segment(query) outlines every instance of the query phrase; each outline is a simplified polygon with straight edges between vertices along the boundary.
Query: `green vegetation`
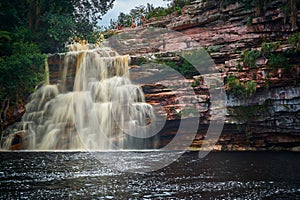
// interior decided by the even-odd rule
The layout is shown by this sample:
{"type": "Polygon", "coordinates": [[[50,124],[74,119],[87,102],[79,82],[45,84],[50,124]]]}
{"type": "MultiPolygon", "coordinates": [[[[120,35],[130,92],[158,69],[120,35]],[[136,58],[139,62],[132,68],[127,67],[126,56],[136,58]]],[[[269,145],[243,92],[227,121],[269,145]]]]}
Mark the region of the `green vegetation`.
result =
{"type": "Polygon", "coordinates": [[[179,15],[181,14],[181,7],[175,6],[171,6],[167,8],[159,7],[155,8],[148,13],[146,14],[147,18],[155,18],[159,19],[160,18],[168,15],[175,12],[179,15]]]}
{"type": "Polygon", "coordinates": [[[234,112],[236,116],[236,119],[243,122],[249,122],[256,118],[255,116],[259,115],[259,113],[267,111],[267,107],[264,105],[254,105],[252,106],[242,106],[234,108],[234,112]]]}
{"type": "Polygon", "coordinates": [[[241,71],[243,69],[243,65],[240,64],[242,63],[238,63],[237,68],[238,71],[241,71]]]}
{"type": "Polygon", "coordinates": [[[183,61],[181,65],[181,68],[178,69],[181,74],[187,78],[191,78],[196,75],[199,75],[199,73],[195,67],[192,65],[194,64],[192,64],[185,59],[183,59],[183,61]]]}
{"type": "Polygon", "coordinates": [[[194,87],[196,87],[202,84],[204,80],[203,76],[199,76],[201,77],[196,78],[192,84],[191,86],[194,87]]]}
{"type": "Polygon", "coordinates": [[[165,0],[163,1],[170,2],[168,7],[166,8],[164,8],[160,7],[149,10],[148,14],[147,12],[146,14],[147,18],[157,18],[169,15],[170,14],[176,12],[177,14],[181,14],[181,9],[186,5],[190,4],[193,0],[165,0]]]}
{"type": "MultiPolygon", "coordinates": [[[[281,43],[282,42],[270,42],[268,43],[264,42],[261,47],[261,51],[257,50],[248,50],[244,51],[242,57],[244,65],[244,66],[248,67],[253,68],[256,66],[256,60],[261,56],[265,57],[268,61],[267,67],[268,66],[273,69],[283,68],[287,71],[290,71],[291,67],[289,60],[286,55],[282,53],[280,54],[276,53],[275,51],[280,47],[281,43]]],[[[297,49],[297,45],[299,45],[300,38],[300,34],[296,34],[289,38],[290,43],[297,49]]]]}
{"type": "Polygon", "coordinates": [[[175,54],[172,55],[172,57],[176,57],[171,59],[173,60],[166,60],[166,58],[163,59],[157,58],[155,62],[166,65],[176,70],[177,71],[186,78],[191,79],[193,76],[200,75],[200,72],[196,69],[202,70],[202,72],[204,72],[210,69],[214,64],[209,55],[204,48],[197,48],[199,49],[194,49],[190,51],[188,50],[180,53],[179,55],[175,53],[175,54]]]}
{"type": "Polygon", "coordinates": [[[135,65],[138,65],[139,66],[149,62],[145,57],[138,57],[133,60],[131,60],[131,63],[135,65]]]}
{"type": "MultiPolygon", "coordinates": [[[[37,84],[43,82],[45,74],[44,66],[47,53],[51,53],[63,51],[65,47],[65,43],[72,37],[77,36],[77,38],[86,39],[94,38],[96,25],[101,16],[112,7],[114,0],[106,0],[102,1],[94,0],[87,1],[81,0],[76,1],[66,0],[27,0],[25,1],[1,1],[0,26],[0,105],[9,100],[11,106],[19,100],[26,102],[27,97],[34,89],[37,84]]],[[[4,110],[0,110],[1,116],[5,116],[4,110]]]]}
{"type": "Polygon", "coordinates": [[[244,83],[239,80],[236,76],[232,75],[228,76],[230,77],[227,77],[225,88],[229,94],[231,94],[236,97],[241,97],[241,98],[245,97],[249,97],[254,95],[256,91],[256,88],[257,84],[252,80],[248,81],[244,83]]]}
{"type": "Polygon", "coordinates": [[[298,9],[300,5],[300,1],[298,0],[286,0],[288,1],[283,1],[283,6],[282,4],[281,10],[284,14],[285,19],[285,23],[290,22],[293,29],[295,29],[297,26],[297,14],[298,12],[297,7],[298,9]]]}
{"type": "MultiPolygon", "coordinates": [[[[268,8],[269,6],[270,8],[270,0],[221,0],[220,3],[220,8],[226,8],[228,5],[233,4],[237,2],[244,3],[246,9],[255,9],[255,16],[260,16],[265,13],[268,8]]],[[[297,28],[297,19],[298,9],[300,6],[300,0],[282,0],[282,5],[281,10],[284,14],[285,19],[285,23],[290,23],[292,28],[295,29],[297,28]]],[[[251,26],[252,24],[252,17],[248,18],[247,22],[247,26],[251,26]]]]}
{"type": "Polygon", "coordinates": [[[289,65],[289,60],[282,54],[274,55],[276,54],[271,54],[269,58],[268,66],[272,68],[272,69],[283,68],[287,71],[290,71],[291,67],[290,63],[289,65]]]}
{"type": "Polygon", "coordinates": [[[24,43],[14,43],[11,56],[3,57],[0,60],[0,69],[1,73],[0,80],[0,85],[1,89],[0,96],[0,103],[6,99],[10,99],[11,101],[15,101],[19,98],[24,99],[32,92],[35,86],[44,80],[44,65],[46,56],[40,53],[38,48],[36,44],[28,42],[24,43]]]}
{"type": "Polygon", "coordinates": [[[298,32],[296,33],[289,38],[288,41],[295,49],[295,52],[299,52],[300,50],[300,32],[298,32]]]}
{"type": "Polygon", "coordinates": [[[245,93],[247,97],[252,96],[255,94],[256,90],[257,83],[255,81],[251,80],[249,82],[248,80],[245,84],[244,83],[245,93]]]}
{"type": "MultiPolygon", "coordinates": [[[[295,51],[289,51],[281,53],[277,53],[276,50],[280,47],[281,43],[280,41],[270,42],[263,42],[261,46],[261,51],[252,49],[245,50],[242,55],[243,66],[239,64],[237,67],[238,70],[241,70],[244,66],[247,67],[252,68],[256,67],[256,60],[261,57],[263,57],[268,60],[268,61],[266,66],[271,70],[276,70],[280,68],[284,68],[284,73],[288,73],[292,70],[291,58],[298,50],[300,42],[300,33],[296,33],[289,38],[288,43],[294,47],[295,51]]],[[[255,87],[256,87],[255,83],[251,81],[244,83],[242,83],[234,78],[230,77],[227,84],[227,90],[236,96],[240,96],[242,94],[249,96],[253,95],[255,92],[255,87]]],[[[266,88],[270,87],[270,83],[269,76],[268,72],[265,76],[265,86],[266,88]]],[[[287,41],[282,41],[286,43],[287,41]]],[[[254,74],[253,77],[255,80],[254,74]]]]}
{"type": "Polygon", "coordinates": [[[258,118],[261,117],[270,115],[269,111],[269,107],[270,105],[269,100],[266,100],[262,105],[242,106],[232,108],[228,108],[229,113],[240,123],[244,124],[242,125],[238,125],[238,129],[241,133],[243,130],[251,144],[251,140],[253,136],[253,131],[252,133],[253,128],[257,122],[258,118]]]}
{"type": "Polygon", "coordinates": [[[225,89],[226,87],[227,92],[233,95],[234,96],[240,96],[244,95],[245,89],[243,85],[240,81],[236,76],[231,75],[227,77],[226,82],[225,89]]]}
{"type": "MultiPolygon", "coordinates": [[[[291,66],[289,62],[289,59],[283,53],[279,54],[276,54],[275,51],[280,47],[281,43],[282,42],[272,42],[268,43],[263,43],[261,47],[262,47],[261,50],[263,56],[268,59],[268,64],[266,65],[272,69],[284,68],[286,72],[289,72],[291,70],[291,66]]],[[[294,38],[293,37],[297,35],[295,35],[289,39],[291,39],[292,38],[295,39],[296,37],[294,38]]],[[[297,44],[292,44],[295,45],[297,44]]]]}
{"type": "Polygon", "coordinates": [[[36,43],[42,53],[50,53],[62,51],[64,47],[64,44],[67,40],[75,35],[80,38],[89,39],[91,38],[98,21],[104,13],[112,7],[114,0],[105,0],[103,1],[93,0],[86,2],[82,0],[77,1],[63,0],[51,0],[47,1],[41,0],[29,0],[27,1],[5,1],[1,2],[1,8],[0,29],[2,38],[3,40],[3,31],[9,32],[12,40],[8,45],[12,46],[13,42],[26,41],[36,43]]]}
{"type": "Polygon", "coordinates": [[[244,66],[247,67],[254,68],[256,65],[256,61],[260,56],[260,51],[256,50],[247,50],[243,52],[242,59],[243,57],[244,66]]]}
{"type": "Polygon", "coordinates": [[[186,78],[191,78],[196,75],[199,75],[199,73],[195,67],[185,59],[181,58],[178,58],[180,59],[175,61],[171,60],[167,61],[159,59],[157,59],[154,61],[160,64],[166,65],[177,71],[186,78]]]}
{"type": "Polygon", "coordinates": [[[281,42],[273,42],[267,43],[263,42],[261,47],[262,55],[265,55],[263,56],[268,57],[269,55],[280,47],[281,42]]]}
{"type": "Polygon", "coordinates": [[[258,16],[267,9],[268,5],[268,3],[271,1],[269,0],[221,0],[220,5],[221,8],[225,8],[227,6],[231,4],[233,4],[237,2],[244,3],[247,9],[254,8],[255,8],[256,15],[258,16]]]}
{"type": "Polygon", "coordinates": [[[224,47],[224,45],[215,45],[217,46],[212,46],[206,47],[206,51],[209,53],[219,52],[220,49],[224,47]]]}
{"type": "Polygon", "coordinates": [[[110,25],[107,29],[115,29],[119,24],[123,27],[131,27],[132,25],[132,20],[134,19],[137,24],[140,25],[140,18],[141,20],[143,16],[147,19],[153,18],[160,19],[160,18],[168,15],[173,13],[177,13],[179,16],[181,13],[181,9],[186,5],[190,4],[193,0],[163,0],[167,2],[169,6],[167,8],[161,7],[157,7],[155,8],[152,4],[148,3],[147,4],[146,6],[142,5],[136,7],[130,10],[129,14],[126,14],[121,12],[118,17],[117,21],[111,20],[110,25]]]}
{"type": "Polygon", "coordinates": [[[253,18],[252,17],[248,17],[246,25],[249,27],[253,24],[252,23],[253,18]]]}
{"type": "Polygon", "coordinates": [[[196,75],[199,75],[199,73],[195,67],[185,59],[181,58],[180,57],[179,61],[167,61],[165,62],[157,61],[161,64],[163,64],[168,66],[176,70],[177,71],[186,78],[191,78],[196,75]]]}

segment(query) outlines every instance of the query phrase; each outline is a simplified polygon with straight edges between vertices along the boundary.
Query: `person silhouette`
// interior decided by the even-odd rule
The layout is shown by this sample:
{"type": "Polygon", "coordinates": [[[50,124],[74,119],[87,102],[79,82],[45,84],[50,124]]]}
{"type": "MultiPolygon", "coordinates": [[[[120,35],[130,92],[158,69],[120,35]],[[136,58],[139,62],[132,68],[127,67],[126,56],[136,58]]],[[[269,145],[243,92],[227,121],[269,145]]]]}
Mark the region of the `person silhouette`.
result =
{"type": "Polygon", "coordinates": [[[135,28],[136,26],[135,18],[132,18],[132,23],[131,28],[135,28]]]}

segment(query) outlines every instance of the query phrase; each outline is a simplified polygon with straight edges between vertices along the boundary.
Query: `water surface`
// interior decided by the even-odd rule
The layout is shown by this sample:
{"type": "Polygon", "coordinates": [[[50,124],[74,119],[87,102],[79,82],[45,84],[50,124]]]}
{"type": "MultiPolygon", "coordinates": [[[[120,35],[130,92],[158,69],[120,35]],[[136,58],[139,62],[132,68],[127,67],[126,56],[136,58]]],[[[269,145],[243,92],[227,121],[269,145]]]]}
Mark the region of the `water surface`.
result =
{"type": "MultiPolygon", "coordinates": [[[[143,152],[139,153],[127,152],[96,153],[84,152],[0,152],[0,199],[300,199],[300,162],[298,153],[280,152],[224,152],[212,153],[200,160],[197,152],[185,153],[180,159],[169,166],[154,172],[142,173],[133,173],[118,171],[110,166],[106,166],[99,158],[111,156],[112,162],[120,162],[115,164],[123,165],[119,160],[113,160],[117,157],[124,161],[137,155],[150,159],[157,159],[159,152],[143,152]]],[[[131,165],[124,165],[126,167],[131,165]]]]}

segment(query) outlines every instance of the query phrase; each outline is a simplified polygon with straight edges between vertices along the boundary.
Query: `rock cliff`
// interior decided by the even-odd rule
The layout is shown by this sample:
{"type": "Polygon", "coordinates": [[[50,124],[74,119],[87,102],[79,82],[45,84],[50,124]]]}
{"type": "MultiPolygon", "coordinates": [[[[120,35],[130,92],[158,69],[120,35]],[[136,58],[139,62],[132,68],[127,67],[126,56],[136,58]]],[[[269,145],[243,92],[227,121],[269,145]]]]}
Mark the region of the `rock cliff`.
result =
{"type": "MultiPolygon", "coordinates": [[[[116,31],[116,35],[108,39],[105,43],[121,54],[129,54],[131,58],[131,78],[139,77],[145,74],[154,76],[160,71],[154,70],[146,70],[152,63],[167,65],[182,70],[184,63],[181,52],[185,50],[191,50],[202,47],[208,52],[215,64],[208,66],[210,74],[222,76],[223,86],[227,92],[226,98],[225,123],[222,133],[214,150],[300,150],[300,81],[299,51],[289,40],[298,30],[300,23],[300,11],[296,12],[296,22],[284,11],[285,1],[277,0],[268,2],[265,8],[261,8],[259,13],[255,5],[247,5],[234,1],[225,5],[218,1],[196,1],[183,8],[180,15],[175,13],[160,19],[149,19],[146,27],[128,28],[116,31]]],[[[158,142],[160,146],[167,145],[176,134],[179,123],[183,120],[193,123],[193,115],[183,118],[183,107],[176,96],[186,91],[178,91],[166,86],[161,82],[153,82],[141,85],[145,93],[146,101],[154,105],[159,104],[163,106],[166,112],[167,123],[160,132],[158,142]]],[[[181,84],[187,84],[193,87],[194,94],[185,96],[197,102],[200,116],[198,132],[190,149],[197,149],[209,142],[206,134],[209,124],[213,119],[212,113],[219,109],[212,106],[210,89],[205,78],[205,73],[198,74],[193,72],[185,74],[185,81],[174,81],[172,85],[181,84]]],[[[72,90],[76,68],[76,59],[72,59],[67,70],[62,67],[64,54],[57,54],[49,57],[48,62],[50,73],[50,83],[55,84],[66,83],[66,88],[60,89],[72,90]]]]}
{"type": "MultiPolygon", "coordinates": [[[[267,5],[258,12],[256,5],[247,5],[234,1],[225,6],[220,3],[224,1],[196,1],[182,9],[181,15],[175,13],[159,20],[150,19],[146,26],[158,29],[153,31],[151,37],[142,28],[118,30],[118,37],[110,39],[109,44],[121,52],[131,55],[133,68],[130,73],[143,70],[140,62],[144,59],[153,62],[152,58],[167,61],[163,63],[175,62],[178,66],[179,52],[185,49],[191,49],[201,46],[209,53],[214,62],[214,72],[220,72],[224,78],[224,84],[227,91],[227,106],[225,127],[215,148],[219,150],[252,150],[283,149],[296,150],[300,144],[300,129],[299,125],[300,115],[299,76],[300,78],[299,52],[295,51],[295,47],[288,41],[293,34],[297,34],[300,21],[300,12],[294,7],[297,12],[293,19],[285,10],[287,1],[276,0],[274,1],[267,1],[267,5]],[[248,93],[237,91],[238,86],[252,85],[253,92],[248,93]],[[288,63],[281,62],[276,56],[284,55],[288,63]],[[244,54],[249,53],[260,53],[253,57],[244,54]],[[159,28],[175,31],[166,33],[159,28]],[[230,84],[229,78],[235,78],[232,82],[237,84],[230,84]],[[275,62],[279,66],[273,67],[271,62],[275,62]],[[273,58],[266,54],[274,54],[273,58]]],[[[162,135],[176,133],[176,120],[180,119],[181,106],[176,99],[176,91],[171,91],[159,84],[144,85],[147,101],[154,103],[162,103],[167,111],[169,124],[162,135]]],[[[209,125],[211,108],[209,101],[209,92],[202,76],[195,76],[194,79],[185,80],[193,85],[199,104],[201,105],[199,131],[192,147],[199,148],[204,140],[206,131],[204,127],[209,125]]]]}

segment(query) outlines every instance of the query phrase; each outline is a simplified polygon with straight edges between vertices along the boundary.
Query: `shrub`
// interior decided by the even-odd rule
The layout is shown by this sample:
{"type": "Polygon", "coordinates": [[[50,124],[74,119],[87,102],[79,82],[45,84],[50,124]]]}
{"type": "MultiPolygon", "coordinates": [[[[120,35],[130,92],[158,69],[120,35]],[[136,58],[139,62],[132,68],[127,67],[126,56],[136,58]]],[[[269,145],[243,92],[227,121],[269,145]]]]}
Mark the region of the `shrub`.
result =
{"type": "Polygon", "coordinates": [[[279,47],[281,43],[279,42],[264,43],[266,42],[262,43],[261,49],[262,53],[265,57],[267,57],[278,48],[279,48],[279,47]]]}
{"type": "Polygon", "coordinates": [[[177,71],[186,78],[191,78],[196,75],[199,75],[199,73],[195,67],[190,63],[186,60],[181,58],[179,61],[169,61],[163,62],[159,61],[157,62],[168,66],[176,70],[177,71]]]}
{"type": "Polygon", "coordinates": [[[146,58],[144,57],[137,57],[135,61],[132,63],[139,66],[144,64],[148,62],[146,58]]]}
{"type": "Polygon", "coordinates": [[[238,71],[241,71],[243,68],[244,67],[240,64],[242,63],[238,63],[237,68],[238,71]]]}
{"type": "Polygon", "coordinates": [[[105,39],[107,39],[115,35],[117,35],[117,33],[113,30],[108,30],[103,33],[105,39]]]}
{"type": "Polygon", "coordinates": [[[260,56],[260,51],[256,50],[247,50],[243,52],[242,59],[243,57],[244,66],[252,68],[256,66],[256,61],[260,56]]]}
{"type": "Polygon", "coordinates": [[[296,52],[299,52],[300,50],[300,32],[298,32],[296,33],[289,38],[289,40],[288,40],[291,45],[293,45],[293,48],[294,46],[296,52]]]}
{"type": "Polygon", "coordinates": [[[192,87],[196,87],[202,84],[203,80],[204,80],[202,76],[201,76],[197,78],[196,78],[192,84],[191,85],[192,87]]]}
{"type": "Polygon", "coordinates": [[[231,76],[227,77],[225,88],[228,92],[229,94],[233,94],[232,95],[237,97],[238,96],[243,96],[245,93],[245,89],[243,85],[237,77],[233,75],[229,75],[231,76]]]}
{"type": "Polygon", "coordinates": [[[7,31],[4,31],[0,30],[0,56],[6,56],[11,54],[11,46],[10,41],[12,40],[11,35],[11,33],[7,31]]]}
{"type": "Polygon", "coordinates": [[[255,94],[256,90],[257,83],[255,81],[251,80],[249,82],[248,80],[245,84],[245,92],[247,97],[252,96],[255,94]]]}
{"type": "Polygon", "coordinates": [[[1,97],[0,101],[4,101],[4,98],[8,98],[12,100],[16,100],[18,98],[25,98],[33,91],[35,86],[44,80],[45,71],[44,71],[45,55],[41,54],[36,44],[30,43],[20,43],[15,43],[13,47],[12,54],[11,56],[0,59],[0,69],[1,73],[0,77],[1,97]]]}
{"type": "Polygon", "coordinates": [[[253,96],[255,94],[256,90],[257,83],[255,81],[251,80],[246,82],[247,83],[243,83],[235,76],[231,75],[227,78],[225,88],[228,92],[230,94],[231,94],[236,97],[242,97],[242,98],[246,96],[247,97],[253,96]]]}
{"type": "Polygon", "coordinates": [[[276,54],[271,54],[269,58],[268,65],[270,67],[273,69],[277,69],[282,67],[287,71],[289,71],[291,68],[291,66],[288,59],[283,55],[282,54],[274,55],[276,54]]]}
{"type": "Polygon", "coordinates": [[[253,18],[252,17],[248,17],[246,25],[249,27],[253,24],[252,23],[253,18]]]}
{"type": "Polygon", "coordinates": [[[219,52],[219,50],[224,46],[222,45],[217,45],[215,46],[210,46],[206,48],[206,51],[209,53],[219,52]]]}

